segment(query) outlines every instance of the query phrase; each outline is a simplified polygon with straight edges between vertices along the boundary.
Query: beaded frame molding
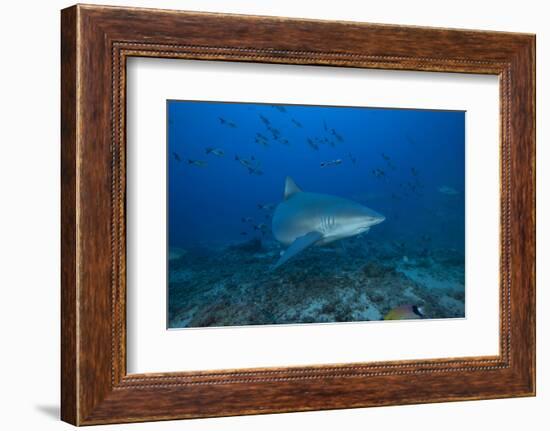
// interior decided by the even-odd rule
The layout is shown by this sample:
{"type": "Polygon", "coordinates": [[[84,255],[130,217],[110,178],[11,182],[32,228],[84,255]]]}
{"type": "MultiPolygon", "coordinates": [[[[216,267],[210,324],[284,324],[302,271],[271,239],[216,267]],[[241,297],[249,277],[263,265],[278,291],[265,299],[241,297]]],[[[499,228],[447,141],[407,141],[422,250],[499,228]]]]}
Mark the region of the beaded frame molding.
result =
{"type": "Polygon", "coordinates": [[[62,231],[61,419],[76,425],[83,425],[404,404],[526,396],[535,395],[535,35],[383,25],[84,5],[77,5],[61,11],[62,88],[61,99],[62,231]],[[318,65],[361,68],[471,73],[499,75],[500,87],[500,220],[495,220],[500,226],[500,347],[498,356],[449,358],[216,371],[127,374],[126,369],[126,249],[125,237],[126,159],[126,59],[133,56],[184,59],[318,65]]]}

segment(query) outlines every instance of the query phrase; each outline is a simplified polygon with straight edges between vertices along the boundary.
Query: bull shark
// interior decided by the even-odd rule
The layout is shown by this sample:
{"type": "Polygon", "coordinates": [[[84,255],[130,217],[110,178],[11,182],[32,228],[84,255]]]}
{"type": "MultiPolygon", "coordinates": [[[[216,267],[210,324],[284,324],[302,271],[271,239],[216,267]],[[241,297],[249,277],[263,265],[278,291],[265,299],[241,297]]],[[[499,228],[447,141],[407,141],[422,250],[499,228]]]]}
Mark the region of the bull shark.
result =
{"type": "Polygon", "coordinates": [[[293,257],[308,247],[327,244],[337,240],[354,236],[368,232],[371,227],[384,221],[385,217],[371,209],[356,202],[340,197],[324,194],[304,192],[296,185],[292,178],[287,177],[285,183],[284,200],[276,206],[272,221],[272,231],[276,240],[288,247],[281,255],[278,261],[271,269],[276,269],[293,257]]]}

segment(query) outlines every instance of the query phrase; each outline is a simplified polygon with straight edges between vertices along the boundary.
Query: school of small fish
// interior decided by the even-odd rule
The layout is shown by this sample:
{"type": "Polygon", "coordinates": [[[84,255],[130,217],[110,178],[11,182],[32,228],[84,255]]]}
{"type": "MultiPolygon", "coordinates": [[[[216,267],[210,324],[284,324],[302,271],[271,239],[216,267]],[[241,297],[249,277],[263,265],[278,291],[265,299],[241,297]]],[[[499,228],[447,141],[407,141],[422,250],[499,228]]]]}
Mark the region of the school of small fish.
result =
{"type": "MultiPolygon", "coordinates": [[[[264,129],[256,132],[254,139],[259,148],[268,149],[273,145],[280,144],[289,146],[296,143],[283,136],[281,129],[276,127],[274,121],[266,115],[258,114],[259,125],[264,129]]],[[[344,135],[325,120],[321,118],[318,130],[320,133],[306,137],[305,144],[313,151],[318,152],[323,145],[327,145],[333,148],[339,148],[345,141],[344,135]]],[[[389,195],[392,199],[398,201],[405,198],[422,196],[422,191],[424,187],[421,174],[415,166],[399,169],[401,180],[404,172],[409,172],[409,179],[403,180],[399,183],[399,190],[392,191],[389,195]]],[[[391,172],[398,169],[397,165],[389,154],[383,151],[380,155],[380,162],[373,160],[368,161],[371,166],[370,173],[376,180],[387,181],[391,172]]],[[[234,160],[251,176],[260,176],[264,174],[259,160],[253,155],[247,158],[235,153],[234,160]]],[[[348,150],[347,157],[321,161],[319,165],[323,169],[333,169],[344,164],[345,160],[353,165],[357,165],[359,159],[348,150]]],[[[289,127],[304,128],[303,124],[291,115],[288,109],[282,105],[268,105],[288,119],[289,127]]],[[[221,147],[209,146],[204,149],[206,157],[225,158],[226,152],[221,147]]],[[[441,194],[451,198],[459,195],[461,192],[450,186],[442,185],[436,190],[441,194]]],[[[221,116],[217,118],[219,126],[231,129],[238,129],[238,124],[230,119],[221,116]]],[[[208,160],[192,159],[187,159],[187,165],[199,168],[207,168],[208,160]]],[[[241,219],[251,226],[254,230],[266,233],[267,229],[262,228],[262,223],[254,225],[252,219],[247,216],[241,219]]],[[[267,212],[264,218],[268,219],[274,207],[273,204],[258,204],[258,208],[267,212]]],[[[177,152],[173,151],[172,156],[176,162],[181,163],[184,158],[177,152]]],[[[404,137],[411,145],[415,145],[414,140],[408,135],[404,137]]],[[[240,235],[248,235],[245,230],[240,235]]]]}

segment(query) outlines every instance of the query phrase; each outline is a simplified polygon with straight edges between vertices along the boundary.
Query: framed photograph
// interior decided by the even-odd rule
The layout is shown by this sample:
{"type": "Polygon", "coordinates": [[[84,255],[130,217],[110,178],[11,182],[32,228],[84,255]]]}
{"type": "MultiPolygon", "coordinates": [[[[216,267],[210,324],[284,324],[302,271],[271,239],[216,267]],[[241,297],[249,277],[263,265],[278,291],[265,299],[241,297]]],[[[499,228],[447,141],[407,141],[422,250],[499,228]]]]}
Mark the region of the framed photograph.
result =
{"type": "Polygon", "coordinates": [[[168,105],[168,329],[229,326],[295,324],[465,317],[465,138],[465,112],[453,111],[190,101],[169,100],[168,105]],[[294,178],[308,180],[308,189],[300,187],[294,178]],[[374,229],[387,218],[397,222],[374,229]],[[313,192],[307,189],[330,191],[332,194],[313,192]]]}
{"type": "Polygon", "coordinates": [[[62,10],[62,396],[61,419],[76,425],[83,425],[528,396],[535,395],[535,35],[81,5],[62,10]]]}

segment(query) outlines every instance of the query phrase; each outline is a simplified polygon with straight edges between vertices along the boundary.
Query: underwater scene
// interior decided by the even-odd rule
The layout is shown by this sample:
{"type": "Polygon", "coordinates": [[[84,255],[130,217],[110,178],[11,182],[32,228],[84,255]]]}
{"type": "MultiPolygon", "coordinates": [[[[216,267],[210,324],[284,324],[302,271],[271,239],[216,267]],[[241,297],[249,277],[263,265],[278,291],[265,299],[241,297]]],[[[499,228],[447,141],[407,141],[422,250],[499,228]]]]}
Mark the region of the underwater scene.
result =
{"type": "Polygon", "coordinates": [[[171,100],[167,102],[168,232],[168,328],[182,328],[456,318],[465,318],[465,111],[453,111],[358,107],[186,101],[171,100]]]}

